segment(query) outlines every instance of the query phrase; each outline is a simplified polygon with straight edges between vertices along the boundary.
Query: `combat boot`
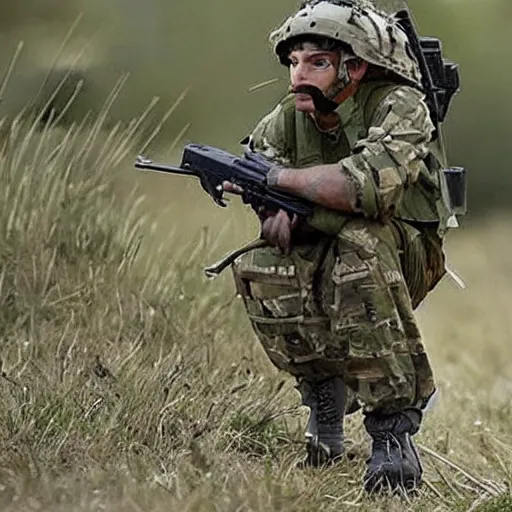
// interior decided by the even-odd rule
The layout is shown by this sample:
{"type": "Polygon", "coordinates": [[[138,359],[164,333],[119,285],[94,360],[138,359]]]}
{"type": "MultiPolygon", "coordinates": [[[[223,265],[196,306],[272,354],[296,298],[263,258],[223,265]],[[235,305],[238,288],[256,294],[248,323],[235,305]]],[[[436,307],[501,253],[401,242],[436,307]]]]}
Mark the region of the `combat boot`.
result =
{"type": "Polygon", "coordinates": [[[366,429],[372,440],[372,448],[370,457],[367,461],[367,470],[364,480],[365,490],[370,493],[388,490],[393,491],[410,491],[416,488],[421,482],[423,471],[417,450],[413,443],[411,437],[418,432],[422,417],[420,409],[407,409],[401,412],[391,415],[383,415],[376,413],[367,413],[364,423],[366,429]]]}
{"type": "Polygon", "coordinates": [[[318,467],[334,463],[341,458],[344,452],[343,439],[343,424],[347,394],[346,388],[341,378],[337,377],[318,382],[309,382],[303,381],[299,384],[298,388],[302,396],[302,403],[310,408],[310,415],[305,435],[307,456],[300,466],[313,466],[318,467]]]}

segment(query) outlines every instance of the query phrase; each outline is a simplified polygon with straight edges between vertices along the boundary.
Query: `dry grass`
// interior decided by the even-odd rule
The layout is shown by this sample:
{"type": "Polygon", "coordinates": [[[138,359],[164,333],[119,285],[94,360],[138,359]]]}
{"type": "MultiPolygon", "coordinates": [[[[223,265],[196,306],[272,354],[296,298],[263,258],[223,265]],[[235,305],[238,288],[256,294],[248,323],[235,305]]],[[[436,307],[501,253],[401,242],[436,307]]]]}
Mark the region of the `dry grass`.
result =
{"type": "Polygon", "coordinates": [[[188,217],[188,228],[201,230],[197,236],[178,229],[168,235],[169,224],[151,225],[130,196],[121,200],[115,193],[116,172],[127,155],[133,156],[140,122],[105,132],[101,119],[64,130],[54,128],[36,131],[35,125],[19,119],[5,129],[5,147],[0,160],[1,198],[0,219],[0,333],[1,339],[0,416],[0,507],[2,511],[269,511],[356,510],[380,511],[512,511],[510,492],[512,480],[512,373],[510,327],[511,262],[506,256],[512,248],[508,218],[490,219],[462,230],[449,241],[450,262],[469,283],[463,292],[446,279],[421,308],[420,319],[442,393],[441,402],[427,418],[419,439],[426,468],[426,483],[415,498],[365,497],[360,490],[368,444],[359,416],[349,418],[347,429],[352,457],[333,469],[301,471],[294,466],[302,456],[305,416],[290,378],[273,370],[252,335],[228,275],[210,283],[202,275],[202,267],[224,251],[249,238],[247,213],[220,230],[224,219],[242,211],[240,207],[210,215],[208,200],[193,194],[170,208],[188,217]],[[201,208],[190,215],[184,209],[195,202],[201,208]]]}

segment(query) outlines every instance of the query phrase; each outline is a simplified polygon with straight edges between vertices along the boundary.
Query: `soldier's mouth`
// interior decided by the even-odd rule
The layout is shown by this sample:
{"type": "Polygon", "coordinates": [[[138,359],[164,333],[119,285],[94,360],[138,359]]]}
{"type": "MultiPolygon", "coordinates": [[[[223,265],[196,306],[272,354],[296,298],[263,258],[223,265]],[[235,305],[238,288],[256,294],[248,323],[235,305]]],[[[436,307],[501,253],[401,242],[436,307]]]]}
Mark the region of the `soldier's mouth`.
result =
{"type": "Polygon", "coordinates": [[[297,100],[302,101],[311,101],[312,99],[311,95],[303,93],[296,93],[295,96],[297,100]]]}
{"type": "Polygon", "coordinates": [[[332,112],[337,108],[338,104],[329,99],[325,97],[324,93],[317,87],[313,85],[301,84],[302,85],[295,86],[291,88],[291,92],[295,94],[297,98],[298,96],[304,96],[308,99],[312,99],[316,110],[323,114],[327,114],[332,112]]]}

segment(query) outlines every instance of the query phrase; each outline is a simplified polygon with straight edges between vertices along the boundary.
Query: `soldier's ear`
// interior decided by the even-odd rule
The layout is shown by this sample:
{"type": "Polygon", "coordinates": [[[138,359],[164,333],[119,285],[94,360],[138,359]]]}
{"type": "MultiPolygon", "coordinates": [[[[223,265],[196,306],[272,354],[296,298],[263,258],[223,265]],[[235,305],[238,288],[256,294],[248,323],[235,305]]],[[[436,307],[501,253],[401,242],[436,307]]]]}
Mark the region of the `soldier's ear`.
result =
{"type": "Polygon", "coordinates": [[[354,82],[360,82],[365,75],[368,69],[368,62],[361,59],[356,58],[351,60],[347,62],[347,66],[350,78],[354,82]]]}

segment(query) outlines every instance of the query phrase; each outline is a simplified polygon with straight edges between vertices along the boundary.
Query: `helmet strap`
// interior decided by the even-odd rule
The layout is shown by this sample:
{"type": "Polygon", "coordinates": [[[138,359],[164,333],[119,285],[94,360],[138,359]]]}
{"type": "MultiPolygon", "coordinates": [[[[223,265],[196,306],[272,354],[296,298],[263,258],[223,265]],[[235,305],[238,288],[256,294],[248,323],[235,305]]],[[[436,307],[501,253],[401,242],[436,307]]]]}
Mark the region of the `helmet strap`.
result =
{"type": "Polygon", "coordinates": [[[344,88],[337,94],[333,100],[338,106],[356,93],[358,87],[358,83],[356,82],[351,81],[349,85],[344,88]]]}

